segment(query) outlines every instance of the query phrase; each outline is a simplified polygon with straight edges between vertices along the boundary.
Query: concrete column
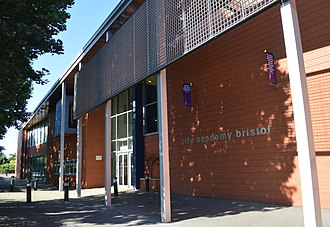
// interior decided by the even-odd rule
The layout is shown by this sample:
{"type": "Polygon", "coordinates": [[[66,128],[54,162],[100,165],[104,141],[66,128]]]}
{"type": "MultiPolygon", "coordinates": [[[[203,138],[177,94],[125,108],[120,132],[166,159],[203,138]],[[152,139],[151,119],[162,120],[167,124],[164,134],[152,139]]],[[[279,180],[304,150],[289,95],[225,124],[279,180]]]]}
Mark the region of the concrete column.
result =
{"type": "MultiPolygon", "coordinates": [[[[83,144],[82,135],[82,123],[83,119],[81,116],[78,120],[77,118],[77,154],[76,173],[76,191],[77,197],[81,197],[81,192],[82,174],[82,148],[83,144]]],[[[74,86],[74,111],[76,111],[77,101],[77,81],[79,74],[79,72],[75,75],[74,86]]],[[[80,61],[78,68],[79,71],[82,69],[83,65],[80,61]]]]}
{"type": "MultiPolygon", "coordinates": [[[[17,147],[16,158],[15,173],[15,177],[19,179],[21,179],[21,164],[22,166],[21,160],[23,144],[23,141],[25,141],[24,134],[24,129],[20,129],[18,132],[17,141],[17,147]]],[[[25,150],[25,147],[24,148],[25,150]]]]}
{"type": "Polygon", "coordinates": [[[59,182],[59,191],[63,191],[64,173],[64,153],[65,127],[65,115],[66,97],[66,85],[65,81],[63,81],[62,86],[62,91],[61,110],[61,125],[60,144],[60,166],[59,173],[60,171],[59,182]]]}
{"type": "Polygon", "coordinates": [[[110,100],[106,102],[105,113],[105,205],[107,206],[111,206],[111,153],[112,155],[111,146],[111,100],[110,100]]]}
{"type": "Polygon", "coordinates": [[[168,131],[167,96],[166,71],[166,68],[160,72],[157,77],[158,93],[158,119],[159,141],[159,148],[160,152],[159,156],[160,160],[160,179],[161,213],[161,222],[171,222],[171,210],[170,187],[170,179],[169,158],[169,154],[168,131]]]}
{"type": "Polygon", "coordinates": [[[81,191],[82,167],[82,117],[80,117],[77,121],[77,154],[76,173],[76,189],[77,197],[81,197],[81,191]]]}
{"type": "Polygon", "coordinates": [[[316,163],[314,143],[308,94],[302,46],[295,0],[288,0],[281,3],[281,14],[284,37],[289,70],[290,82],[295,123],[297,145],[302,196],[304,217],[304,225],[311,227],[318,227],[322,226],[318,181],[316,163]]]}
{"type": "Polygon", "coordinates": [[[140,83],[136,84],[133,88],[132,101],[133,99],[132,118],[132,122],[133,144],[133,162],[134,172],[133,170],[134,176],[134,188],[136,189],[140,189],[140,178],[144,177],[144,143],[143,122],[143,118],[142,95],[142,84],[140,83]]]}

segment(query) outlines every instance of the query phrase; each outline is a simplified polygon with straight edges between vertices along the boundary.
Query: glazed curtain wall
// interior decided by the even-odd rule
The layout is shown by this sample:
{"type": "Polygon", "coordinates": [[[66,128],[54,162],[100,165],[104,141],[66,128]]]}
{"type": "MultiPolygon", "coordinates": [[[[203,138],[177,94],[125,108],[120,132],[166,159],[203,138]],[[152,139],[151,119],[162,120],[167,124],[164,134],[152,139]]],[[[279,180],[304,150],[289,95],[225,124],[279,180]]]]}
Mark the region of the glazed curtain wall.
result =
{"type": "Polygon", "coordinates": [[[77,76],[76,83],[76,95],[75,118],[79,117],[109,99],[155,72],[200,46],[206,42],[242,22],[248,18],[273,4],[279,0],[235,0],[231,1],[199,0],[175,0],[171,1],[159,0],[147,0],[136,12],[122,27],[119,31],[115,33],[99,52],[86,64],[77,76]]]}

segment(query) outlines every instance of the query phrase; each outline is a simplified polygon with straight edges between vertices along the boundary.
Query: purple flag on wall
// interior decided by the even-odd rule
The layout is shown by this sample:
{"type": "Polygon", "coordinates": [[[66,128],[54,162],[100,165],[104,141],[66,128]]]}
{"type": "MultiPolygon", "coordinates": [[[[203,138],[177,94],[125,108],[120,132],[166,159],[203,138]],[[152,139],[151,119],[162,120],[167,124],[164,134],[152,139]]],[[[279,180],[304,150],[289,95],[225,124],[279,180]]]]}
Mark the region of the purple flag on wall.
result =
{"type": "Polygon", "coordinates": [[[276,70],[274,54],[270,52],[266,51],[265,50],[266,56],[267,65],[268,71],[268,80],[270,85],[278,86],[277,85],[276,70]]]}
{"type": "Polygon", "coordinates": [[[184,106],[187,107],[191,108],[192,106],[191,90],[191,88],[192,84],[190,83],[183,83],[183,88],[182,86],[183,92],[183,94],[184,106]]]}

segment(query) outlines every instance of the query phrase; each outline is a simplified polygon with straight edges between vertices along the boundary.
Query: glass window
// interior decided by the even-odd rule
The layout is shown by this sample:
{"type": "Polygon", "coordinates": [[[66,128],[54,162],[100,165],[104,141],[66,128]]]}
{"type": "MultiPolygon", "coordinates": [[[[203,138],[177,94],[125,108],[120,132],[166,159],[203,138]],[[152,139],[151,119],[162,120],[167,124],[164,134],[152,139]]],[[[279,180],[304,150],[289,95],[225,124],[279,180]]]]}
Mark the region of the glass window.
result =
{"type": "Polygon", "coordinates": [[[127,137],[127,116],[128,115],[125,114],[118,116],[117,120],[118,118],[117,133],[118,139],[121,138],[127,137]]]}
{"type": "Polygon", "coordinates": [[[113,116],[117,114],[117,97],[114,97],[111,101],[111,115],[113,116]]]}
{"type": "Polygon", "coordinates": [[[119,146],[117,147],[119,151],[124,151],[128,149],[127,140],[128,139],[123,139],[125,140],[118,140],[117,145],[119,146]]]}
{"type": "Polygon", "coordinates": [[[124,92],[120,94],[119,93],[118,100],[118,113],[126,112],[128,109],[128,91],[126,91],[124,92]]]}
{"type": "Polygon", "coordinates": [[[154,104],[146,106],[145,107],[145,133],[149,133],[156,132],[158,131],[157,116],[157,103],[154,103],[154,104]]]}
{"type": "Polygon", "coordinates": [[[129,89],[124,92],[120,94],[116,97],[112,99],[111,124],[111,139],[112,141],[111,146],[113,151],[123,151],[128,149],[132,149],[132,145],[128,143],[128,138],[132,136],[132,89],[129,89]]]}
{"type": "Polygon", "coordinates": [[[117,151],[116,142],[114,141],[112,142],[111,143],[111,150],[113,151],[117,151]]]}
{"type": "Polygon", "coordinates": [[[128,137],[131,137],[132,135],[132,125],[133,127],[132,122],[132,112],[129,112],[128,115],[128,137]]]}
{"type": "Polygon", "coordinates": [[[150,84],[146,83],[145,86],[145,90],[146,94],[145,99],[146,97],[145,103],[146,105],[157,101],[157,86],[153,84],[150,84]]]}
{"type": "Polygon", "coordinates": [[[114,117],[112,118],[111,119],[111,129],[112,127],[111,132],[111,139],[113,140],[117,139],[116,123],[116,119],[118,118],[114,117]]]}
{"type": "Polygon", "coordinates": [[[143,100],[144,105],[143,109],[144,121],[143,119],[144,128],[144,132],[148,134],[149,133],[157,132],[158,130],[157,117],[158,119],[157,112],[157,79],[156,75],[153,75],[145,80],[144,85],[144,93],[143,97],[144,101],[143,100]]]}
{"type": "Polygon", "coordinates": [[[45,143],[47,141],[48,133],[48,126],[46,122],[45,127],[44,140],[45,143]]]}
{"type": "Polygon", "coordinates": [[[74,103],[72,99],[70,99],[69,102],[68,117],[68,128],[75,129],[77,128],[77,122],[78,121],[74,120],[73,115],[73,110],[74,112],[73,106],[74,108],[74,103]]]}

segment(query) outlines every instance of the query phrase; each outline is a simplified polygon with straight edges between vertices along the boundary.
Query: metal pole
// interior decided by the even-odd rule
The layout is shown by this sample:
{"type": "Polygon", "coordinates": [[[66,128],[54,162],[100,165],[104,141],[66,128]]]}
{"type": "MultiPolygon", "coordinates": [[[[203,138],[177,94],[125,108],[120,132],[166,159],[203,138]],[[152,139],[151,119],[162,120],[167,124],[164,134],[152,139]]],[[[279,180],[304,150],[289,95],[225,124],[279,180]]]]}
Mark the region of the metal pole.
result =
{"type": "Polygon", "coordinates": [[[81,197],[81,183],[82,175],[81,177],[82,163],[82,117],[80,117],[77,121],[77,154],[76,173],[76,193],[78,198],[81,197]]]}
{"type": "Polygon", "coordinates": [[[302,195],[304,218],[304,225],[310,227],[318,227],[322,226],[321,212],[320,203],[318,182],[313,134],[307,87],[305,68],[304,63],[302,46],[295,0],[289,0],[285,1],[282,1],[280,9],[282,21],[283,31],[289,70],[293,108],[294,114],[297,144],[299,165],[300,179],[302,195]]]}
{"type": "Polygon", "coordinates": [[[157,77],[158,93],[158,120],[159,138],[159,142],[160,174],[160,184],[161,206],[161,222],[171,222],[171,210],[170,187],[170,180],[169,157],[168,131],[167,103],[166,74],[166,69],[163,69],[157,77]]]}
{"type": "Polygon", "coordinates": [[[65,130],[65,114],[66,96],[66,85],[65,81],[63,81],[62,86],[62,91],[61,110],[61,125],[60,144],[60,166],[59,173],[60,171],[59,182],[59,191],[63,191],[63,186],[64,168],[64,148],[65,130]]]}
{"type": "Polygon", "coordinates": [[[106,206],[111,206],[111,153],[112,155],[111,146],[111,100],[110,100],[106,102],[105,111],[105,202],[106,206]]]}

